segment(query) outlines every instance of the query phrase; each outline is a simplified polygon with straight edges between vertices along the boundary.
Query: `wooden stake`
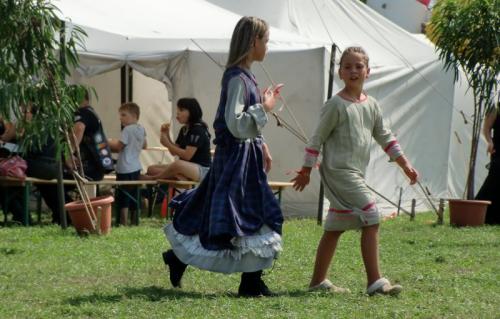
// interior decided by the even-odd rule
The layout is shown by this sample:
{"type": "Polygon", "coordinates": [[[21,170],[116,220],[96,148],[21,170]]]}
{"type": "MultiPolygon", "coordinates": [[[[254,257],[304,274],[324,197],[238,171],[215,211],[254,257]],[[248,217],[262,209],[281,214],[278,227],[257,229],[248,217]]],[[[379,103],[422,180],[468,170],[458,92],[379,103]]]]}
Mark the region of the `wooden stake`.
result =
{"type": "Polygon", "coordinates": [[[415,217],[416,201],[416,199],[412,199],[412,204],[411,211],[410,220],[413,221],[414,221],[415,217]]]}
{"type": "Polygon", "coordinates": [[[398,216],[400,215],[401,205],[402,197],[403,189],[404,188],[400,187],[399,200],[398,199],[397,215],[398,216]]]}
{"type": "Polygon", "coordinates": [[[444,221],[443,222],[444,213],[444,209],[445,203],[444,199],[441,198],[439,201],[438,215],[438,219],[437,222],[439,225],[443,225],[444,221]]]}

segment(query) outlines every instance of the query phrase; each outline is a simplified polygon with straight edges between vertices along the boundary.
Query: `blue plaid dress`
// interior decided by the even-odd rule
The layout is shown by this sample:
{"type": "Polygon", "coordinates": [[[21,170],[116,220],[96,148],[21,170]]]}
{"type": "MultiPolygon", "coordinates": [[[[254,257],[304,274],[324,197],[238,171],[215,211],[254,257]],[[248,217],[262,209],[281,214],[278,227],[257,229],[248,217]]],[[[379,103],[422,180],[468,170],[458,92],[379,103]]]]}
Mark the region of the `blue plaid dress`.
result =
{"type": "Polygon", "coordinates": [[[173,199],[170,206],[175,209],[173,224],[166,226],[165,231],[175,253],[184,263],[214,271],[224,272],[255,271],[270,267],[279,250],[281,250],[281,237],[283,218],[279,204],[267,182],[267,176],[263,167],[262,137],[258,136],[245,140],[236,139],[230,132],[225,121],[228,81],[234,77],[240,77],[245,85],[245,113],[249,106],[262,102],[254,76],[249,71],[236,67],[226,69],[223,77],[221,97],[214,124],[216,149],[212,165],[207,175],[197,189],[182,193],[173,199]]]}

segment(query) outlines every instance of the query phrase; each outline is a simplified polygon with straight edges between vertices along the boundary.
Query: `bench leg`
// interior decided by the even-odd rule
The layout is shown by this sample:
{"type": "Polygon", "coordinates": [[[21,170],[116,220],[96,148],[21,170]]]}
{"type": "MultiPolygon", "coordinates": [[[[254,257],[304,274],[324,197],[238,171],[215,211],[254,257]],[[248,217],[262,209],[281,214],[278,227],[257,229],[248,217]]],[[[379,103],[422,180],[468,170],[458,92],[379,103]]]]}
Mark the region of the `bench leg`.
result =
{"type": "Polygon", "coordinates": [[[2,189],[3,193],[2,198],[2,208],[4,216],[4,226],[8,225],[7,224],[7,220],[8,204],[9,203],[8,196],[8,187],[4,187],[6,188],[2,189]]]}
{"type": "Polygon", "coordinates": [[[137,186],[136,189],[136,197],[135,195],[136,207],[135,219],[134,222],[137,227],[138,226],[141,212],[141,190],[139,186],[137,186]]]}
{"type": "Polygon", "coordinates": [[[121,214],[120,210],[118,206],[118,203],[116,199],[118,197],[118,193],[121,191],[119,186],[116,186],[115,191],[115,200],[113,204],[113,208],[115,216],[115,226],[118,227],[121,225],[121,214]]]}
{"type": "Polygon", "coordinates": [[[42,203],[42,199],[40,191],[37,190],[36,194],[37,204],[37,221],[40,226],[41,223],[41,217],[42,203]]]}
{"type": "Polygon", "coordinates": [[[29,199],[31,187],[30,188],[31,184],[30,183],[26,183],[23,189],[23,225],[25,226],[29,226],[29,199]]]}
{"type": "Polygon", "coordinates": [[[151,185],[147,185],[147,191],[148,197],[147,195],[148,203],[148,217],[151,218],[153,213],[153,193],[153,188],[151,185]]]}

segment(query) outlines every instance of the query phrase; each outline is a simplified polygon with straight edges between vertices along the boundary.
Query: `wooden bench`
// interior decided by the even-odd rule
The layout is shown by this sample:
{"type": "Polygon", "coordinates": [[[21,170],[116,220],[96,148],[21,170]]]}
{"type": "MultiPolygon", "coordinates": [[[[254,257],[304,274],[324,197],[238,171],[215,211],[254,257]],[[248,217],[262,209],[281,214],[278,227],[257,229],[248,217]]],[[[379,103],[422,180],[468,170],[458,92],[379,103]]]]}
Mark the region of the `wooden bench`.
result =
{"type": "MultiPolygon", "coordinates": [[[[165,194],[166,198],[167,206],[171,199],[174,195],[179,193],[183,190],[192,189],[199,185],[199,182],[193,181],[185,181],[166,179],[157,180],[158,186],[165,185],[167,186],[167,190],[165,194]]],[[[269,185],[274,194],[277,198],[280,205],[281,205],[282,193],[284,189],[293,185],[293,183],[289,182],[282,182],[268,181],[268,185],[269,185]]],[[[172,217],[170,209],[167,208],[167,217],[172,217]]],[[[150,214],[152,214],[152,205],[149,206],[150,214]]]]}
{"type": "MultiPolygon", "coordinates": [[[[200,182],[163,179],[156,181],[145,180],[129,181],[116,181],[115,175],[106,175],[102,181],[88,181],[84,185],[95,185],[96,187],[105,186],[111,186],[118,190],[122,186],[146,186],[150,190],[157,185],[159,190],[162,185],[167,185],[166,199],[168,204],[173,196],[183,190],[195,188],[200,182]]],[[[9,187],[22,187],[23,221],[23,225],[29,226],[29,198],[34,185],[56,185],[58,180],[48,180],[29,177],[25,178],[24,180],[10,177],[0,177],[0,186],[3,186],[5,190],[0,196],[4,207],[8,207],[9,197],[9,187]]],[[[279,182],[269,181],[268,183],[281,205],[282,193],[284,189],[293,185],[293,183],[287,182],[279,182]]],[[[141,188],[137,187],[135,196],[130,198],[137,203],[137,213],[135,216],[134,224],[139,224],[139,217],[141,213],[141,188]]],[[[115,217],[116,225],[120,225],[120,213],[115,203],[115,217]]],[[[153,201],[150,195],[148,209],[148,214],[151,218],[153,207],[153,201]]],[[[69,185],[76,186],[76,181],[66,179],[62,181],[64,185],[69,185]]],[[[38,218],[40,222],[41,202],[39,199],[37,207],[38,218]]],[[[4,212],[5,220],[8,213],[4,212]]],[[[127,192],[126,196],[130,196],[127,192]]],[[[167,213],[171,211],[167,209],[167,213]]]]}
{"type": "MultiPolygon", "coordinates": [[[[0,179],[0,186],[4,187],[5,191],[1,195],[1,199],[3,202],[3,207],[7,207],[8,203],[11,199],[9,193],[9,187],[18,187],[22,188],[23,204],[23,225],[28,226],[29,224],[29,197],[31,193],[33,185],[57,185],[57,179],[48,180],[29,177],[21,179],[10,177],[2,177],[0,179]]],[[[106,176],[102,181],[89,181],[84,183],[84,185],[93,185],[97,187],[102,186],[111,186],[118,190],[124,186],[147,186],[152,187],[158,183],[154,181],[139,180],[135,181],[116,181],[115,176],[106,176]]],[[[137,187],[135,196],[131,197],[137,204],[137,212],[135,222],[137,225],[139,222],[139,216],[141,212],[141,198],[140,187],[137,187]]],[[[66,179],[62,181],[64,185],[69,185],[76,186],[76,181],[66,179]]],[[[120,215],[116,205],[115,206],[116,223],[119,224],[120,220],[120,215]]],[[[39,202],[37,209],[40,220],[41,202],[39,202]]],[[[8,213],[4,212],[5,219],[8,213]]],[[[127,193],[124,193],[128,196],[131,196],[127,193]]]]}

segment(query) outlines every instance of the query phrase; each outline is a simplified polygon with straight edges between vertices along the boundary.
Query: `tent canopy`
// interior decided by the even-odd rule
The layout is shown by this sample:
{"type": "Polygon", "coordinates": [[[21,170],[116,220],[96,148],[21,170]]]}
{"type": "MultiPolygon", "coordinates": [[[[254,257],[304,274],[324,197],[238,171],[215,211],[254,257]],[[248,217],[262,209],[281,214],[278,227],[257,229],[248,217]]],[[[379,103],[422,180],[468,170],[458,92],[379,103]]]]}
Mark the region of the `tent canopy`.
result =
{"type": "MultiPolygon", "coordinates": [[[[133,0],[125,2],[117,0],[110,0],[98,2],[89,0],[74,1],[70,0],[61,0],[53,2],[60,10],[60,18],[82,27],[89,35],[82,55],[103,56],[123,60],[148,59],[160,59],[173,53],[187,50],[200,51],[200,47],[209,52],[227,52],[233,28],[241,16],[202,0],[168,0],[164,1],[148,0],[133,0]]],[[[322,46],[324,44],[293,33],[271,27],[270,50],[296,50],[300,48],[306,48],[322,46]]]]}

